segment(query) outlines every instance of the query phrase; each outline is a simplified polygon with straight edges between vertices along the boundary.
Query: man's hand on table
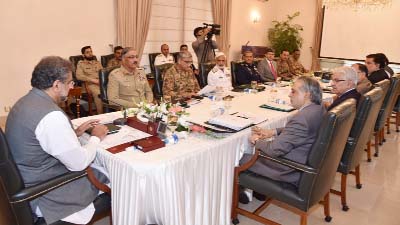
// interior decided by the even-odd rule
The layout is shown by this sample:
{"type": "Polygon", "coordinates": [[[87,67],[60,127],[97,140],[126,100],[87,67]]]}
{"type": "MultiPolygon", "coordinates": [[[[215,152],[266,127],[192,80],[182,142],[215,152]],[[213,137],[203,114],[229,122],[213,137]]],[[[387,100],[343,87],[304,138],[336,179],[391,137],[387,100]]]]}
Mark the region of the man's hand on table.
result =
{"type": "Polygon", "coordinates": [[[97,119],[93,119],[89,120],[83,123],[76,129],[75,128],[75,132],[78,137],[82,135],[86,130],[91,129],[95,126],[99,124],[99,120],[97,119]]]}

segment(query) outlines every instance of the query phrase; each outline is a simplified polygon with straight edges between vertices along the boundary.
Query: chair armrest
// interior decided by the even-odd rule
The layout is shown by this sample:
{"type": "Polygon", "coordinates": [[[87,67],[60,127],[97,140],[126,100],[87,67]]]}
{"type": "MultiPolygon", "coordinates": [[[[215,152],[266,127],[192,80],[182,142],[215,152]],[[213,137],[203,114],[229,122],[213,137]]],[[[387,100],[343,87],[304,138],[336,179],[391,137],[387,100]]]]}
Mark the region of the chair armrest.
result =
{"type": "Polygon", "coordinates": [[[260,150],[258,149],[256,149],[255,152],[252,157],[249,161],[237,167],[236,168],[237,172],[239,173],[246,170],[252,166],[257,160],[260,155],[260,150]]]}
{"type": "Polygon", "coordinates": [[[307,173],[311,174],[315,174],[317,173],[316,169],[313,168],[303,164],[286,159],[282,158],[275,158],[264,154],[260,152],[259,155],[264,158],[270,160],[279,164],[284,165],[297,170],[307,173]]]}
{"type": "Polygon", "coordinates": [[[87,175],[86,171],[80,171],[76,172],[69,172],[51,179],[42,183],[26,188],[25,188],[18,192],[13,195],[10,202],[13,204],[31,200],[36,198],[49,192],[66,184],[81,178],[87,176],[87,175]]]}
{"type": "Polygon", "coordinates": [[[111,195],[111,189],[106,185],[100,182],[95,176],[91,167],[87,167],[86,170],[86,172],[88,176],[89,181],[98,189],[110,195],[111,195]]]}

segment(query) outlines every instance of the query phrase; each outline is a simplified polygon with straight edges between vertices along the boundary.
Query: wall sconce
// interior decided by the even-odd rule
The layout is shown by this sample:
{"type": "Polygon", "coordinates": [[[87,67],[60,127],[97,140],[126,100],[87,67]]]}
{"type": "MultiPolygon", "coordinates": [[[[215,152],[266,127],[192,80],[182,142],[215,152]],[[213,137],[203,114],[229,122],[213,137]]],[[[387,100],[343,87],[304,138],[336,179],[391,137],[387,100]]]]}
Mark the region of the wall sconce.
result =
{"type": "Polygon", "coordinates": [[[251,14],[251,21],[254,23],[256,23],[260,22],[260,18],[261,18],[260,14],[256,11],[253,11],[251,14]]]}

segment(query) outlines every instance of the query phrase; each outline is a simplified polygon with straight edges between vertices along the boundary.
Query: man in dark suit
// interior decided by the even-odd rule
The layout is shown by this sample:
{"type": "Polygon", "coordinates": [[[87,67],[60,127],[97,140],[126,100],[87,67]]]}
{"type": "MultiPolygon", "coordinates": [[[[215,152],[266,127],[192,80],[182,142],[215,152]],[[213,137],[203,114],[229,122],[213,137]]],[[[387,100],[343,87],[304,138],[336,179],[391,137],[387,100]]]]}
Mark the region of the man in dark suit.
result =
{"type": "Polygon", "coordinates": [[[358,77],[357,73],[354,69],[350,67],[344,66],[345,67],[334,68],[331,82],[332,88],[332,93],[336,94],[337,98],[331,104],[327,106],[327,110],[329,110],[338,105],[344,101],[350,98],[354,98],[357,102],[358,104],[358,101],[361,96],[361,94],[357,92],[356,88],[357,86],[358,77]]]}
{"type": "Polygon", "coordinates": [[[386,64],[385,59],[378,54],[371,54],[366,56],[365,64],[366,64],[368,71],[368,78],[372,84],[374,84],[385,79],[389,79],[389,77],[385,71],[385,68],[386,64]]]}
{"type": "Polygon", "coordinates": [[[253,52],[249,51],[245,51],[243,54],[243,60],[245,61],[238,64],[235,72],[236,76],[236,81],[238,85],[249,84],[253,81],[261,82],[261,78],[256,65],[255,66],[253,52]]]}
{"type": "Polygon", "coordinates": [[[260,75],[262,81],[276,81],[277,76],[277,72],[276,71],[277,65],[275,61],[274,60],[275,55],[273,50],[270,48],[269,47],[266,51],[266,55],[265,53],[266,58],[260,61],[258,64],[257,68],[260,75]]]}
{"type": "MultiPolygon", "coordinates": [[[[298,77],[293,86],[289,95],[292,106],[299,110],[287,123],[285,127],[276,129],[269,129],[253,128],[250,140],[256,147],[266,154],[273,157],[283,157],[290,160],[301,163],[305,163],[309,152],[316,138],[325,109],[321,104],[322,98],[322,91],[318,82],[313,77],[298,77]],[[266,138],[270,138],[275,136],[275,139],[271,142],[266,141],[266,138]]],[[[284,166],[263,158],[259,158],[253,166],[249,170],[260,175],[270,178],[274,180],[281,181],[297,185],[300,178],[300,173],[288,167],[284,166]]],[[[251,154],[245,154],[240,162],[246,162],[251,158],[251,154]]]]}

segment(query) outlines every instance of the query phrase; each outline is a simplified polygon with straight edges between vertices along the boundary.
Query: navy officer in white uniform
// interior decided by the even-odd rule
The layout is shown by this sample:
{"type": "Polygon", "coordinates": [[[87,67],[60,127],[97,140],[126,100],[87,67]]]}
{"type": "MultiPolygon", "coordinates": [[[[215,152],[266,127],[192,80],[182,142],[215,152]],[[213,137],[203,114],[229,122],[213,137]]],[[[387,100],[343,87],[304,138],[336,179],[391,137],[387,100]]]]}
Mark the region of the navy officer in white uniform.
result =
{"type": "Polygon", "coordinates": [[[226,61],[226,57],[224,53],[222,52],[217,52],[216,55],[216,64],[214,68],[209,72],[207,81],[209,86],[221,87],[226,91],[232,90],[231,73],[229,68],[225,66],[226,61]]]}

